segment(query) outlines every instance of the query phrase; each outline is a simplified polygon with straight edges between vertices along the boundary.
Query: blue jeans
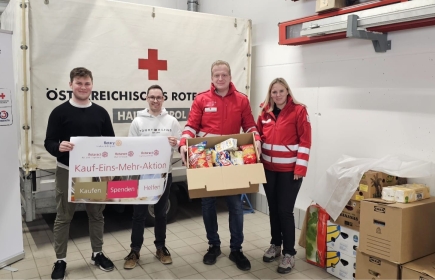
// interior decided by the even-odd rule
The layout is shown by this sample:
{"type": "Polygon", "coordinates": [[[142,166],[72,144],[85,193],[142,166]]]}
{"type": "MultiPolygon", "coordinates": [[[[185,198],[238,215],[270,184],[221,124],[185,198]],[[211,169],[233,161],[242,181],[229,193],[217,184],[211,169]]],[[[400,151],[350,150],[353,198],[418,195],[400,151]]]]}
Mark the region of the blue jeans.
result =
{"type": "MultiPolygon", "coordinates": [[[[229,225],[231,236],[230,243],[230,247],[231,251],[238,251],[242,249],[242,245],[244,237],[243,232],[243,223],[244,219],[243,214],[243,207],[241,199],[241,195],[234,195],[232,196],[227,196],[225,197],[227,205],[229,212],[229,225]]],[[[218,228],[216,208],[216,197],[211,197],[209,198],[202,198],[202,209],[204,224],[206,229],[208,242],[209,245],[220,246],[221,242],[218,233],[218,228]]]]}
{"type": "MultiPolygon", "coordinates": [[[[167,220],[166,219],[167,214],[166,212],[172,181],[172,175],[170,172],[168,175],[166,188],[164,192],[158,202],[154,205],[155,223],[154,229],[155,239],[154,243],[157,249],[163,248],[165,245],[167,220]]],[[[137,205],[133,205],[134,212],[133,213],[132,229],[131,240],[131,244],[130,246],[133,251],[139,252],[143,244],[144,237],[143,239],[144,232],[146,213],[148,210],[148,204],[141,204],[137,205]]]]}

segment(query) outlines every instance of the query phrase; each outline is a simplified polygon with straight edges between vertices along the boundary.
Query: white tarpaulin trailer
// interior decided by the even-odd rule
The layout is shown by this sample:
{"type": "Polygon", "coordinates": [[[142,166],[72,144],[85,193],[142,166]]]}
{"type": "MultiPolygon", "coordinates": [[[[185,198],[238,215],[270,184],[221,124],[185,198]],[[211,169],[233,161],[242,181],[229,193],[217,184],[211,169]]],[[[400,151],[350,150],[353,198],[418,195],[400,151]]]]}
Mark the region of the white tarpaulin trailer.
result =
{"type": "MultiPolygon", "coordinates": [[[[117,136],[125,136],[136,112],[146,106],[146,89],[153,84],[159,84],[164,89],[166,100],[163,106],[184,125],[188,115],[190,106],[196,94],[208,89],[210,85],[210,66],[217,59],[229,61],[232,69],[232,80],[237,89],[249,95],[251,52],[251,24],[249,20],[120,2],[100,0],[71,0],[25,1],[11,0],[1,19],[1,28],[13,31],[14,72],[20,113],[19,118],[21,131],[20,148],[20,160],[25,185],[26,221],[34,219],[35,212],[48,212],[54,210],[54,183],[50,172],[43,171],[55,169],[56,159],[45,151],[44,142],[48,117],[53,108],[69,99],[72,93],[68,85],[70,69],[81,66],[93,71],[94,85],[91,100],[107,109],[112,119],[117,136]],[[31,172],[29,177],[25,172],[31,172]]],[[[183,168],[174,168],[174,177],[183,178],[183,168]]]]}

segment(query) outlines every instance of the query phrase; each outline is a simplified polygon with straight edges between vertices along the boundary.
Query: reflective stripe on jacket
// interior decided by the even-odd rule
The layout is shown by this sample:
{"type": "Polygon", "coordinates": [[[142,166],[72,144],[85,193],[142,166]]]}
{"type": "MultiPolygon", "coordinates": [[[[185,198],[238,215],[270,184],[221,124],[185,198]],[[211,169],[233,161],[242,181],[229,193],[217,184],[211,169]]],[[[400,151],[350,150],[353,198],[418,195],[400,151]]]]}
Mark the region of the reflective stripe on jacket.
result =
{"type": "Polygon", "coordinates": [[[293,103],[290,95],[285,106],[276,119],[273,112],[267,112],[268,108],[264,108],[258,119],[257,125],[262,141],[262,161],[266,169],[273,171],[285,172],[293,170],[295,174],[304,176],[306,175],[311,145],[311,127],[309,117],[305,106],[293,103]]]}

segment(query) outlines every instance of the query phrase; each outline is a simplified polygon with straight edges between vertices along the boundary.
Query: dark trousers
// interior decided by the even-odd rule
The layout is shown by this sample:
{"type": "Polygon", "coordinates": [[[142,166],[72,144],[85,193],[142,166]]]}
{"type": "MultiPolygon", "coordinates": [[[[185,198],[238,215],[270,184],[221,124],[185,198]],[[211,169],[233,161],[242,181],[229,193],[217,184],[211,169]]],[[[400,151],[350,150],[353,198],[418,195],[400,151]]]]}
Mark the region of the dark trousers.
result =
{"type": "MultiPolygon", "coordinates": [[[[229,212],[229,225],[231,237],[230,242],[230,247],[231,251],[239,251],[241,250],[244,237],[243,232],[243,208],[241,199],[241,195],[233,195],[231,196],[227,196],[225,197],[227,205],[229,212]]],[[[221,242],[218,233],[218,228],[216,208],[216,197],[212,197],[208,198],[202,198],[202,207],[203,219],[207,234],[207,237],[209,241],[209,245],[220,246],[221,242]]]]}
{"type": "Polygon", "coordinates": [[[295,255],[295,223],[293,211],[296,199],[302,183],[302,179],[294,180],[294,172],[278,172],[267,170],[265,170],[267,184],[263,184],[269,207],[269,211],[271,231],[271,244],[278,246],[283,245],[282,253],[285,254],[295,255]]]}
{"type": "MultiPolygon", "coordinates": [[[[172,174],[169,172],[167,180],[166,188],[160,199],[154,206],[155,224],[154,229],[155,239],[154,243],[157,249],[163,248],[165,246],[166,232],[166,227],[167,223],[166,216],[167,205],[170,193],[170,190],[172,182],[172,174]]],[[[134,209],[132,225],[131,244],[130,246],[134,251],[139,252],[142,247],[146,215],[146,211],[148,211],[148,204],[141,204],[139,205],[133,205],[134,209]]]]}

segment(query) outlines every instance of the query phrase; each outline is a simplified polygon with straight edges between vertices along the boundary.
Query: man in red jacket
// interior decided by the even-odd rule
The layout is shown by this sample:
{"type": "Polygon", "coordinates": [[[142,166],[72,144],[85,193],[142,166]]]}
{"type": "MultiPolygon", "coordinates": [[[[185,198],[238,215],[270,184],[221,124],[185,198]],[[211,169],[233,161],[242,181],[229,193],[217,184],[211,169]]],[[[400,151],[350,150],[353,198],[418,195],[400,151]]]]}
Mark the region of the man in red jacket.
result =
{"type": "MultiPolygon", "coordinates": [[[[180,151],[183,162],[185,162],[187,149],[186,144],[186,138],[226,135],[240,133],[240,128],[247,133],[255,133],[256,143],[259,154],[261,153],[261,146],[260,137],[258,133],[247,96],[237,91],[234,85],[231,81],[231,72],[229,64],[224,61],[218,60],[212,64],[211,71],[211,76],[212,82],[210,90],[200,93],[194,100],[180,143],[180,151]]],[[[243,235],[243,209],[240,195],[225,196],[229,211],[229,226],[231,235],[230,244],[231,252],[229,258],[236,263],[237,267],[242,270],[250,270],[251,266],[249,261],[244,255],[242,251],[243,235]]],[[[203,218],[209,242],[209,248],[203,259],[204,264],[211,265],[216,264],[216,258],[221,254],[216,211],[216,197],[202,198],[202,206],[203,218]]]]}

